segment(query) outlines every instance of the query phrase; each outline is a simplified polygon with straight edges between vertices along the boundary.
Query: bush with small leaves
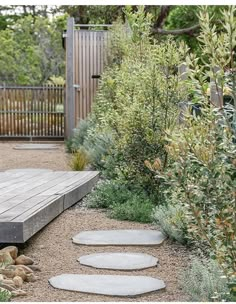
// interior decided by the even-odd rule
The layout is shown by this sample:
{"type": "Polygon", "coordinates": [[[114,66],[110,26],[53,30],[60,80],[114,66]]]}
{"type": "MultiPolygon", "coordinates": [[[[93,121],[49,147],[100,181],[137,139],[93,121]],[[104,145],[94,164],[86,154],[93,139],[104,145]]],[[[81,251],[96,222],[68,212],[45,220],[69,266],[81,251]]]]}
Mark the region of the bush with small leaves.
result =
{"type": "Polygon", "coordinates": [[[87,135],[89,128],[91,128],[92,124],[92,121],[89,119],[85,119],[87,120],[81,120],[78,127],[73,130],[73,137],[66,141],[66,146],[67,152],[72,153],[77,151],[83,144],[87,135]]]}
{"type": "Polygon", "coordinates": [[[133,197],[133,193],[128,187],[125,183],[118,180],[102,180],[104,181],[99,181],[99,182],[94,190],[87,196],[86,200],[88,207],[93,208],[108,208],[114,204],[122,204],[133,197]]]}
{"type": "Polygon", "coordinates": [[[155,208],[152,216],[154,223],[158,225],[164,234],[165,234],[172,239],[177,241],[182,244],[186,244],[187,242],[187,225],[184,210],[182,206],[177,204],[175,205],[167,204],[169,205],[162,205],[158,206],[155,208]]]}
{"type": "Polygon", "coordinates": [[[224,300],[227,293],[229,293],[229,290],[227,286],[227,281],[222,274],[223,274],[219,266],[216,261],[212,260],[205,260],[201,259],[201,262],[198,258],[194,258],[191,263],[189,267],[182,275],[179,281],[182,288],[185,293],[190,296],[189,300],[193,302],[201,302],[220,301],[224,300]]]}
{"type": "Polygon", "coordinates": [[[122,220],[134,221],[142,223],[149,223],[153,220],[151,216],[153,211],[154,205],[151,200],[147,198],[145,199],[141,196],[134,194],[132,197],[122,204],[120,204],[116,203],[111,206],[111,212],[109,213],[109,217],[117,219],[122,220]]]}

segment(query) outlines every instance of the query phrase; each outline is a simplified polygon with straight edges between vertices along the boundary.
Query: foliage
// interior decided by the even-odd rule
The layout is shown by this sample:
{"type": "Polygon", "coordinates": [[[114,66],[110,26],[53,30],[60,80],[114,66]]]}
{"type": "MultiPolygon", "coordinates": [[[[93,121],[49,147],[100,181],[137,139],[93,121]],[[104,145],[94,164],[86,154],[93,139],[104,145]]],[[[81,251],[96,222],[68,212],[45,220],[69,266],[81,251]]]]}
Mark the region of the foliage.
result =
{"type": "Polygon", "coordinates": [[[78,127],[73,131],[73,137],[69,139],[66,143],[67,152],[72,153],[78,149],[83,148],[86,152],[89,158],[91,164],[94,169],[100,170],[104,169],[104,161],[113,142],[112,134],[108,132],[104,133],[92,132],[95,122],[91,117],[85,120],[81,120],[78,127]]]}
{"type": "MultiPolygon", "coordinates": [[[[166,30],[177,29],[187,28],[199,23],[198,15],[201,9],[201,6],[189,5],[179,5],[171,9],[169,14],[166,19],[164,26],[166,30]]],[[[175,38],[178,41],[185,41],[185,42],[191,50],[192,52],[196,53],[201,56],[200,46],[196,33],[194,36],[193,32],[191,35],[182,34],[180,35],[176,35],[175,38]]],[[[218,21],[221,16],[221,11],[223,8],[227,8],[226,6],[218,5],[207,6],[207,11],[211,13],[212,17],[212,23],[214,23],[218,32],[221,28],[218,21]]],[[[198,34],[199,30],[198,29],[197,34],[198,34]]]]}
{"type": "Polygon", "coordinates": [[[11,292],[3,288],[2,289],[0,285],[0,302],[9,302],[11,298],[12,297],[11,292]]]}
{"type": "Polygon", "coordinates": [[[145,223],[151,221],[151,215],[153,208],[153,204],[146,194],[142,189],[135,187],[134,188],[128,184],[124,181],[118,180],[104,180],[99,182],[94,191],[90,194],[88,196],[86,200],[87,206],[91,208],[109,208],[109,215],[113,218],[124,220],[136,221],[145,223]]]}
{"type": "Polygon", "coordinates": [[[96,134],[92,133],[87,136],[83,144],[83,146],[86,150],[88,154],[93,168],[99,170],[104,170],[105,166],[105,161],[108,154],[113,144],[113,138],[112,133],[108,132],[104,133],[100,133],[96,134]]]}
{"type": "Polygon", "coordinates": [[[158,225],[160,227],[164,234],[165,234],[172,239],[178,241],[179,243],[186,244],[187,242],[187,225],[185,217],[185,213],[183,207],[179,204],[173,205],[169,203],[168,205],[163,205],[157,206],[154,210],[154,212],[152,217],[154,221],[154,223],[158,225]]]}
{"type": "Polygon", "coordinates": [[[64,51],[62,47],[61,37],[61,33],[65,25],[65,18],[61,17],[58,17],[50,21],[44,17],[38,17],[26,16],[26,17],[18,19],[12,26],[0,31],[0,42],[3,50],[0,55],[0,80],[9,84],[28,85],[36,85],[44,83],[53,75],[60,76],[64,74],[64,51]]]}
{"type": "Polygon", "coordinates": [[[139,195],[133,194],[132,197],[122,204],[114,203],[111,207],[110,217],[122,220],[136,221],[142,223],[148,223],[152,221],[151,217],[154,205],[151,201],[151,200],[147,198],[145,199],[139,195]]]}
{"type": "Polygon", "coordinates": [[[140,189],[131,189],[128,184],[124,181],[118,180],[103,180],[98,183],[96,188],[89,196],[88,194],[88,198],[87,202],[89,207],[94,208],[109,208],[111,205],[116,204],[122,204],[131,199],[134,193],[135,192],[141,196],[142,196],[142,198],[146,197],[144,193],[143,192],[142,194],[140,189]]]}
{"type": "Polygon", "coordinates": [[[171,186],[173,190],[177,189],[180,194],[180,202],[184,205],[188,227],[188,234],[200,244],[204,242],[208,249],[210,256],[216,260],[226,276],[230,290],[230,300],[235,300],[236,292],[236,282],[235,278],[236,270],[236,217],[235,182],[236,170],[235,161],[236,157],[235,140],[235,122],[236,112],[234,107],[229,105],[224,106],[222,92],[227,80],[225,76],[225,69],[229,69],[232,94],[235,98],[235,72],[234,49],[236,45],[236,26],[234,21],[235,7],[230,7],[228,11],[222,12],[223,18],[222,26],[225,30],[218,34],[215,27],[211,27],[211,19],[206,8],[202,8],[200,15],[200,23],[202,31],[200,36],[201,48],[205,63],[201,66],[197,57],[191,54],[187,59],[189,75],[195,87],[194,98],[201,106],[201,116],[196,116],[185,113],[185,121],[179,129],[167,131],[167,142],[166,149],[173,162],[164,174],[156,166],[157,177],[171,186]],[[210,100],[210,105],[205,90],[208,77],[213,78],[218,97],[217,101],[210,100]],[[215,70],[216,65],[219,71],[215,70]]]}
{"type": "Polygon", "coordinates": [[[70,167],[75,171],[83,171],[88,164],[89,163],[89,159],[87,154],[85,150],[81,148],[75,152],[73,153],[72,158],[70,163],[70,167]]]}
{"type": "Polygon", "coordinates": [[[90,119],[85,119],[87,120],[80,120],[78,127],[73,130],[73,137],[66,142],[66,144],[67,152],[72,153],[78,150],[78,149],[82,147],[88,132],[88,130],[91,126],[92,123],[90,119]]]}
{"type": "MultiPolygon", "coordinates": [[[[164,43],[157,44],[149,38],[150,30],[150,23],[151,17],[146,18],[142,7],[140,7],[136,13],[126,12],[129,23],[129,32],[125,25],[126,34],[125,45],[123,42],[118,53],[119,59],[119,65],[114,65],[107,69],[103,75],[95,104],[93,108],[93,112],[96,122],[96,126],[93,130],[94,134],[105,133],[109,130],[112,134],[114,144],[107,158],[114,166],[113,170],[117,176],[130,181],[130,183],[139,183],[152,194],[156,184],[154,176],[146,167],[144,163],[146,159],[154,159],[157,152],[163,161],[164,168],[168,161],[165,149],[165,141],[164,137],[166,128],[173,128],[177,122],[178,102],[184,99],[186,91],[182,86],[176,69],[183,59],[179,52],[179,46],[170,38],[164,43]]],[[[123,39],[120,30],[114,39],[116,44],[123,39]]]]}
{"type": "Polygon", "coordinates": [[[52,85],[64,86],[65,84],[65,80],[62,76],[58,76],[52,75],[54,76],[51,76],[47,82],[47,84],[52,85]]]}
{"type": "Polygon", "coordinates": [[[196,239],[200,242],[204,240],[209,247],[211,255],[216,258],[226,274],[231,275],[235,272],[236,268],[235,259],[236,238],[235,231],[236,227],[235,214],[235,147],[233,134],[228,125],[224,116],[220,113],[216,111],[207,109],[207,113],[202,114],[201,119],[190,119],[185,121],[185,126],[181,130],[181,134],[173,133],[170,138],[170,142],[168,146],[169,155],[176,160],[168,174],[173,186],[182,190],[182,201],[190,214],[186,213],[189,227],[188,231],[196,239]]]}
{"type": "Polygon", "coordinates": [[[225,298],[225,294],[228,293],[227,282],[225,278],[222,278],[222,272],[219,267],[216,261],[212,260],[207,260],[201,259],[201,262],[198,258],[194,258],[191,263],[189,267],[183,274],[180,279],[182,289],[185,293],[189,295],[190,299],[189,300],[193,302],[208,302],[218,300],[216,301],[221,301],[225,298]]]}

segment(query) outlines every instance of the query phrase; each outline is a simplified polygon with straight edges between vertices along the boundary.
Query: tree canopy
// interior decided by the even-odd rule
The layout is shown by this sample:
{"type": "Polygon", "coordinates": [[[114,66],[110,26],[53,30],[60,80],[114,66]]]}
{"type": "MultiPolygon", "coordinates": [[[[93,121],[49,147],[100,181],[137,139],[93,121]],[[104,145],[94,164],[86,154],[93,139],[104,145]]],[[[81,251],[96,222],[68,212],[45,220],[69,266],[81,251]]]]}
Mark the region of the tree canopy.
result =
{"type": "MultiPolygon", "coordinates": [[[[99,6],[93,5],[81,6],[83,5],[58,6],[36,5],[10,5],[6,6],[0,6],[0,41],[1,45],[0,60],[0,82],[19,84],[39,84],[45,83],[51,76],[64,77],[65,57],[65,53],[62,44],[62,34],[66,27],[66,20],[68,16],[74,17],[77,24],[110,24],[117,20],[118,17],[125,21],[124,5],[103,5],[99,6]]],[[[166,5],[158,6],[146,5],[144,8],[145,13],[152,15],[151,23],[152,33],[156,39],[161,40],[165,39],[168,34],[174,35],[174,39],[185,41],[192,51],[199,52],[199,42],[196,40],[199,33],[199,26],[198,17],[199,7],[195,6],[170,6],[166,5]]],[[[213,24],[220,28],[218,17],[219,13],[223,6],[208,6],[208,10],[214,13],[213,24]]],[[[129,6],[130,12],[135,12],[139,6],[129,6]]]]}

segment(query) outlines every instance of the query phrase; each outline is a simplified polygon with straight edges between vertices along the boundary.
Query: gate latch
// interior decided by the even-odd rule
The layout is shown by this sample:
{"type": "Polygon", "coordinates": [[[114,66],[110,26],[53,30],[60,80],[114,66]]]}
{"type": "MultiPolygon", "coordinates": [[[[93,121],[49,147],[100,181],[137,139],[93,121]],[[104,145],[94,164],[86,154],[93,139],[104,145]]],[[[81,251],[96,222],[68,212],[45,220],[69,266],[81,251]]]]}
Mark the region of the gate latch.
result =
{"type": "Polygon", "coordinates": [[[75,84],[72,86],[78,90],[80,90],[80,85],[79,84],[75,84]]]}

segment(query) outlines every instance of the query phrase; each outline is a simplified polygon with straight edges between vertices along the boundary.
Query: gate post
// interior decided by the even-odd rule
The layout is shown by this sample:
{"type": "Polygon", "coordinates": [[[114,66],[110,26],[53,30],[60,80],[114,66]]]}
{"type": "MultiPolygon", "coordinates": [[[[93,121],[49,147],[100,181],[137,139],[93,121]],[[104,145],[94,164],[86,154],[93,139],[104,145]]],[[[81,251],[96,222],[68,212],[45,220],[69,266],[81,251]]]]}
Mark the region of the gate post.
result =
{"type": "Polygon", "coordinates": [[[66,43],[66,91],[65,114],[65,139],[67,139],[71,138],[73,134],[73,130],[75,127],[75,100],[74,77],[74,18],[68,18],[67,22],[66,43]]]}

